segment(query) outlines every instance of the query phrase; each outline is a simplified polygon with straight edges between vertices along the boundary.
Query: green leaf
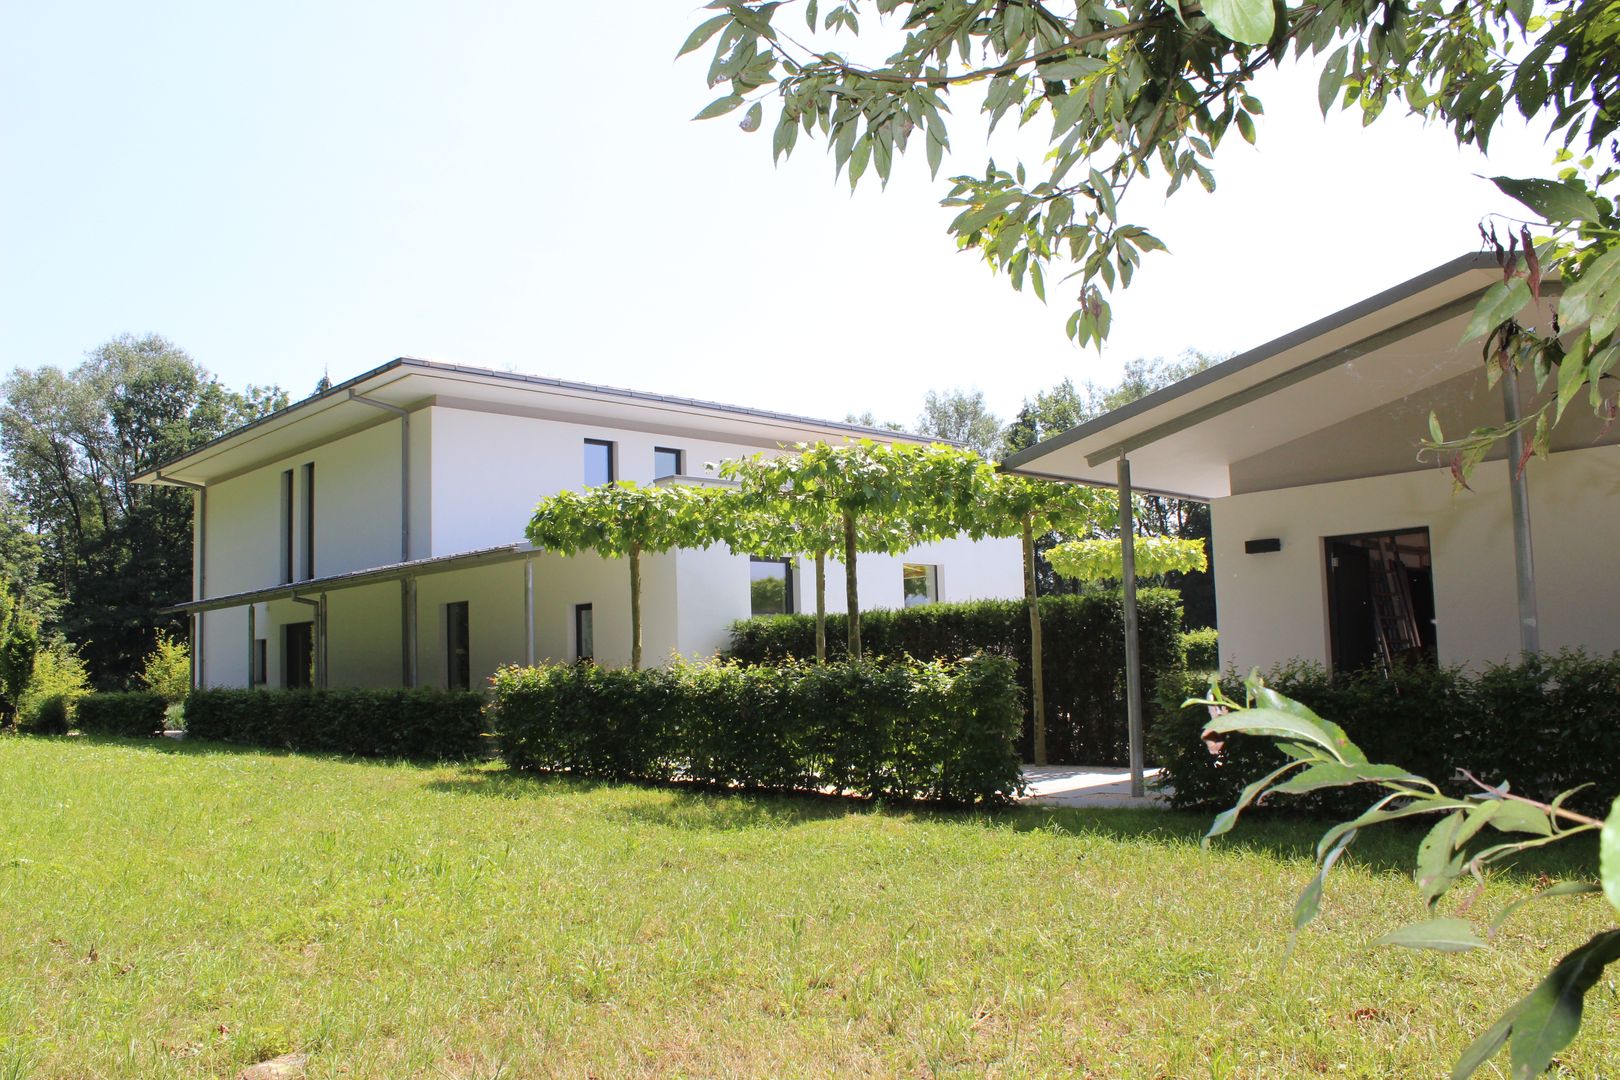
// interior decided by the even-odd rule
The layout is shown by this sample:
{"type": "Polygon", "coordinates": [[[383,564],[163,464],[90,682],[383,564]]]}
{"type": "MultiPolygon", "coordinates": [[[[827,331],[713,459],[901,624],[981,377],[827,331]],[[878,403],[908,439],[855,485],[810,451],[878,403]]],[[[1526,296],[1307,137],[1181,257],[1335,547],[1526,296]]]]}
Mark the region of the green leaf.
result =
{"type": "Polygon", "coordinates": [[[1464,862],[1463,855],[1455,854],[1455,837],[1465,821],[1465,812],[1458,809],[1435,824],[1420,843],[1414,873],[1414,879],[1426,903],[1432,908],[1436,900],[1445,893],[1462,873],[1464,862]]]}
{"type": "Polygon", "coordinates": [[[1325,117],[1336,100],[1345,75],[1349,47],[1347,43],[1339,47],[1329,58],[1319,79],[1318,95],[1321,112],[1325,117]]]}
{"type": "Polygon", "coordinates": [[[1523,1008],[1513,1023],[1510,1047],[1511,1076],[1525,1080],[1538,1076],[1549,1067],[1554,1056],[1571,1041],[1579,1028],[1586,994],[1599,979],[1607,965],[1620,959],[1620,929],[1600,933],[1564,957],[1543,982],[1524,999],[1523,1008]]]}
{"type": "Polygon", "coordinates": [[[741,105],[744,99],[738,94],[728,94],[712,102],[695,116],[693,120],[703,120],[717,117],[730,112],[741,105]]]}
{"type": "Polygon", "coordinates": [[[1499,176],[1490,179],[1500,190],[1551,222],[1599,221],[1599,208],[1581,185],[1541,179],[1521,179],[1499,176]]]}
{"type": "Polygon", "coordinates": [[[1588,321],[1593,321],[1592,331],[1594,343],[1606,335],[1598,326],[1599,319],[1608,322],[1614,318],[1616,309],[1620,309],[1620,245],[1600,257],[1584,269],[1579,280],[1569,287],[1559,305],[1559,317],[1567,328],[1572,329],[1588,321]]]}
{"type": "Polygon", "coordinates": [[[1501,805],[1490,821],[1491,826],[1503,832],[1520,832],[1543,836],[1550,836],[1552,831],[1550,822],[1545,812],[1530,804],[1513,800],[1501,800],[1501,805]]]}
{"type": "Polygon", "coordinates": [[[677,58],[693,51],[700,47],[711,38],[732,19],[731,14],[727,13],[713,17],[696,27],[682,45],[677,54],[677,58]]]}
{"type": "Polygon", "coordinates": [[[1594,882],[1572,881],[1563,881],[1521,897],[1505,906],[1491,922],[1487,932],[1494,937],[1500,928],[1520,907],[1537,900],[1562,896],[1585,894],[1600,891],[1600,886],[1594,882]]]}
{"type": "Polygon", "coordinates": [[[1272,708],[1252,708],[1232,711],[1211,721],[1205,729],[1206,733],[1221,734],[1233,732],[1301,740],[1323,747],[1341,763],[1350,764],[1356,759],[1344,753],[1346,747],[1355,748],[1340,736],[1336,738],[1325,722],[1272,708]]]}
{"type": "Polygon", "coordinates": [[[1222,35],[1235,42],[1257,45],[1266,43],[1272,35],[1275,24],[1275,12],[1271,0],[1206,0],[1203,6],[1204,14],[1222,35]]]}
{"type": "Polygon", "coordinates": [[[1404,926],[1377,939],[1373,945],[1392,945],[1417,949],[1428,949],[1447,952],[1462,952],[1485,947],[1486,943],[1476,935],[1471,925],[1464,920],[1450,917],[1442,917],[1404,926]]]}
{"type": "Polygon", "coordinates": [[[1282,766],[1265,776],[1251,783],[1245,787],[1235,805],[1217,815],[1202,841],[1206,848],[1212,838],[1229,832],[1234,826],[1241,812],[1246,807],[1277,778],[1302,763],[1294,761],[1282,766]]]}
{"type": "Polygon", "coordinates": [[[1273,789],[1278,794],[1300,794],[1324,788],[1387,780],[1412,780],[1417,778],[1405,770],[1389,765],[1347,765],[1334,762],[1320,762],[1293,776],[1273,789]]]}
{"type": "Polygon", "coordinates": [[[1532,300],[1528,283],[1523,277],[1516,277],[1508,282],[1497,282],[1488,289],[1476,306],[1461,341],[1466,342],[1485,335],[1516,314],[1532,300]]]}
{"type": "Polygon", "coordinates": [[[749,108],[739,126],[744,132],[753,132],[758,130],[762,121],[762,106],[761,102],[755,102],[749,108]]]}
{"type": "Polygon", "coordinates": [[[1600,835],[1600,876],[1605,894],[1613,906],[1620,910],[1620,797],[1616,797],[1600,835]]]}
{"type": "Polygon", "coordinates": [[[1297,899],[1294,911],[1294,931],[1295,935],[1315,918],[1319,912],[1326,879],[1331,869],[1357,834],[1358,830],[1351,828],[1342,833],[1322,859],[1319,870],[1297,899]]]}

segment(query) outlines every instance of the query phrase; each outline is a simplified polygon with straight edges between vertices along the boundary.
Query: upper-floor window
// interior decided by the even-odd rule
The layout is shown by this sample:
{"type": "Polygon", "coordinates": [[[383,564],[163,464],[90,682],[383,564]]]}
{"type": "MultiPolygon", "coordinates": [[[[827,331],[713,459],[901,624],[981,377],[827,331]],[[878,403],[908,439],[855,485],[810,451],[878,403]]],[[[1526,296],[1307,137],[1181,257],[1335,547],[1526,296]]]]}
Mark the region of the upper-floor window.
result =
{"type": "Polygon", "coordinates": [[[654,479],[684,475],[684,450],[661,447],[654,447],[654,479]]]}
{"type": "Polygon", "coordinates": [[[315,464],[311,461],[303,466],[303,579],[312,579],[316,576],[315,550],[315,464]]]}
{"type": "Polygon", "coordinates": [[[294,499],[294,471],[288,468],[281,475],[281,583],[290,583],[294,580],[295,568],[294,499]]]}
{"type": "Polygon", "coordinates": [[[930,564],[903,564],[903,601],[906,608],[936,602],[938,598],[937,566],[930,564]]]}
{"type": "Polygon", "coordinates": [[[595,486],[612,483],[616,479],[614,464],[614,443],[587,438],[584,442],[584,471],[583,478],[585,486],[595,486]]]}
{"type": "Polygon", "coordinates": [[[750,562],[751,575],[750,598],[751,614],[755,616],[793,613],[793,562],[788,559],[770,559],[755,557],[750,562]]]}

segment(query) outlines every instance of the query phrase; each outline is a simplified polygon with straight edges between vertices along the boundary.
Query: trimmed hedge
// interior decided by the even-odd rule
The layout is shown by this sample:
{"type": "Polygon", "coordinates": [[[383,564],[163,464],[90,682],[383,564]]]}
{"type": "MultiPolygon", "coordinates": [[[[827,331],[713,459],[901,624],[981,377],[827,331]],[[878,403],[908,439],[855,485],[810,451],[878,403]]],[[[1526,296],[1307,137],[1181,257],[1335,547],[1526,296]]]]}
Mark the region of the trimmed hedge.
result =
{"type": "MultiPolygon", "coordinates": [[[[1375,670],[1329,678],[1319,666],[1298,664],[1273,670],[1266,683],[1342,726],[1373,761],[1403,766],[1458,794],[1479,789],[1455,775],[1463,768],[1489,783],[1510,782],[1512,791],[1545,801],[1571,787],[1591,782],[1569,805],[1602,815],[1620,788],[1620,653],[1606,659],[1567,652],[1535,657],[1518,664],[1492,666],[1477,676],[1456,668],[1401,667],[1390,677],[1375,670]]],[[[1211,809],[1232,806],[1243,787],[1286,760],[1266,739],[1233,735],[1217,759],[1198,738],[1208,716],[1202,708],[1180,709],[1182,700],[1204,696],[1208,682],[1192,675],[1163,682],[1157,704],[1158,717],[1148,733],[1150,757],[1164,767],[1176,807],[1211,809]]],[[[1363,811],[1373,798],[1368,788],[1348,788],[1275,799],[1275,806],[1342,816],[1363,811]]],[[[1227,694],[1241,701],[1241,680],[1230,671],[1222,679],[1227,694]]]]}
{"type": "Polygon", "coordinates": [[[1221,669],[1218,632],[1213,626],[1184,631],[1180,636],[1185,656],[1186,667],[1191,671],[1204,672],[1213,672],[1221,669]]]}
{"type": "Polygon", "coordinates": [[[482,702],[478,694],[424,689],[362,689],[316,690],[210,689],[190,692],[184,704],[188,736],[279,749],[332,752],[365,757],[436,759],[464,759],[482,755],[485,746],[482,702]]]}
{"type": "Polygon", "coordinates": [[[95,693],[79,698],[76,707],[74,725],[80,732],[135,737],[150,736],[163,730],[167,705],[166,699],[160,694],[145,692],[95,693]]]}
{"type": "Polygon", "coordinates": [[[636,671],[589,666],[505,667],[494,675],[493,716],[506,760],[512,767],[618,780],[658,781],[689,780],[713,785],[776,790],[834,790],[872,797],[915,798],[955,804],[1005,803],[1022,789],[1021,769],[1014,742],[1023,716],[1013,663],[1004,657],[981,654],[961,661],[755,665],[678,662],[667,668],[636,671]]]}
{"type": "MultiPolygon", "coordinates": [[[[1040,598],[1048,756],[1051,761],[1120,766],[1128,762],[1125,693],[1122,598],[1117,592],[1044,597],[1040,598]]],[[[1031,750],[1028,612],[1023,600],[989,600],[954,604],[933,604],[898,610],[863,611],[860,630],[867,656],[908,656],[921,660],[954,659],[985,650],[1008,657],[1016,664],[1026,715],[1019,734],[1018,750],[1028,760],[1031,750]]],[[[1162,676],[1178,676],[1184,667],[1180,630],[1182,613],[1179,593],[1164,589],[1143,589],[1137,594],[1145,701],[1152,699],[1162,676]]],[[[810,614],[759,617],[733,623],[729,655],[746,664],[766,664],[790,658],[809,659],[814,657],[814,618],[810,614]]],[[[828,615],[829,659],[837,659],[847,634],[844,615],[828,615]]]]}

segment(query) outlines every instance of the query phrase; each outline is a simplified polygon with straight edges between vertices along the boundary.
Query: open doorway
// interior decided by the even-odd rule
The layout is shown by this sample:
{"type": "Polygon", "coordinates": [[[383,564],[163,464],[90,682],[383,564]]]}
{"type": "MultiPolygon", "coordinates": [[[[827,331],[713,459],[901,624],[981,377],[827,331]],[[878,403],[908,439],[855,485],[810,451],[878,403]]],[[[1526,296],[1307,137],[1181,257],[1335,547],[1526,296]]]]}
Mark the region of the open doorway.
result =
{"type": "Polygon", "coordinates": [[[313,622],[308,622],[286,624],[283,628],[283,687],[290,689],[306,689],[312,686],[313,654],[313,622]]]}
{"type": "Polygon", "coordinates": [[[1436,663],[1437,656],[1431,548],[1428,529],[1420,528],[1393,532],[1334,537],[1325,539],[1328,574],[1328,607],[1332,667],[1335,672],[1347,672],[1375,666],[1387,671],[1399,663],[1436,663]]]}

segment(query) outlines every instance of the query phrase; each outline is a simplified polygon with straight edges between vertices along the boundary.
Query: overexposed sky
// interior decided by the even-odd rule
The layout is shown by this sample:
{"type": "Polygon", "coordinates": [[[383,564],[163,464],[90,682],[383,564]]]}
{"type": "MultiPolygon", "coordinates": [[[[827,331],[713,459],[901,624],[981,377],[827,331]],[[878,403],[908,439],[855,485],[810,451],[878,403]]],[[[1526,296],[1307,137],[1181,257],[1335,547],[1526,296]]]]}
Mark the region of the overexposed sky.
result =
{"type": "MultiPolygon", "coordinates": [[[[1174,254],[1149,256],[1132,289],[1115,297],[1114,333],[1104,353],[1077,350],[1063,335],[1068,293],[1053,286],[1049,307],[994,277],[946,236],[945,175],[983,170],[986,149],[971,98],[956,101],[955,156],[931,183],[918,146],[885,192],[873,185],[852,196],[820,144],[801,140],[793,160],[772,167],[768,130],[746,135],[731,120],[688,121],[714,95],[704,84],[707,57],[672,60],[687,31],[706,14],[693,2],[626,0],[610,5],[501,0],[241,4],[101,1],[69,4],[0,3],[0,366],[69,365],[119,332],[164,334],[231,384],[276,381],[303,397],[326,370],[336,381],[407,354],[835,418],[860,411],[911,422],[927,389],[979,387],[1005,420],[1025,397],[1066,377],[1108,383],[1130,357],[1249,348],[1476,247],[1479,217],[1515,207],[1475,174],[1550,175],[1550,150],[1522,130],[1499,134],[1489,163],[1458,149],[1448,132],[1392,115],[1363,130],[1358,114],[1320,118],[1311,70],[1273,72],[1258,88],[1266,107],[1256,149],[1231,136],[1217,164],[1218,192],[1134,193],[1124,212],[1165,239],[1174,254]]],[[[1004,155],[1042,141],[1015,137],[996,151],[1004,155]]]]}

